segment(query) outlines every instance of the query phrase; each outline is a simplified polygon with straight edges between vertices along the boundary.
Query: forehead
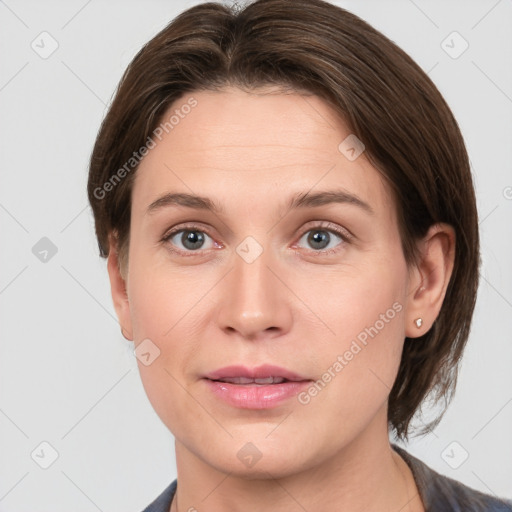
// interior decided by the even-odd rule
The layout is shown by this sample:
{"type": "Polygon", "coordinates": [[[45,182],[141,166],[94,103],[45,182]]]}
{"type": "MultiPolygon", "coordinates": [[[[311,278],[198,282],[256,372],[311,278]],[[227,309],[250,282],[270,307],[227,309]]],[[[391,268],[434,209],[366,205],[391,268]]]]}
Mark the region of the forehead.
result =
{"type": "Polygon", "coordinates": [[[267,203],[288,191],[292,194],[316,189],[343,188],[379,207],[389,203],[390,193],[380,173],[370,165],[364,153],[355,160],[350,160],[339,146],[348,138],[353,136],[347,126],[323,100],[315,96],[281,92],[269,89],[246,92],[233,88],[217,91],[199,91],[186,95],[171,106],[162,119],[160,139],[153,137],[155,145],[143,159],[137,171],[133,192],[133,209],[146,207],[158,196],[165,192],[176,191],[223,198],[220,202],[243,198],[247,200],[264,198],[267,203]],[[193,103],[193,108],[183,107],[193,103]]]}

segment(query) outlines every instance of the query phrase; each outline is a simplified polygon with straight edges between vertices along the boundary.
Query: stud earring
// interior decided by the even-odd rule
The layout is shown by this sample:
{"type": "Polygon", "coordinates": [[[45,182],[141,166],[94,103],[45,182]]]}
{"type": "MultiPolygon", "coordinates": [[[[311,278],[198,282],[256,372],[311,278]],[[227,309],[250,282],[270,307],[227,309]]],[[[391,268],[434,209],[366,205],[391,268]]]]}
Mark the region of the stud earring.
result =
{"type": "Polygon", "coordinates": [[[414,322],[417,328],[421,328],[423,323],[423,322],[422,318],[418,318],[414,320],[414,322]]]}

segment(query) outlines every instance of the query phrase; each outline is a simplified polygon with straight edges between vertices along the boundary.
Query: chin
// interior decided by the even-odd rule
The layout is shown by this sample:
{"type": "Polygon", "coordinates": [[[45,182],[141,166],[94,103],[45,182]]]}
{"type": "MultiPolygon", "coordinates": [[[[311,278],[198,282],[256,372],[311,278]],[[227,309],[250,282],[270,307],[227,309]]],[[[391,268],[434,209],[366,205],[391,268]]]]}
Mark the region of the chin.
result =
{"type": "Polygon", "coordinates": [[[271,440],[267,438],[269,430],[265,429],[264,433],[259,432],[259,435],[241,435],[235,436],[231,439],[221,442],[217,439],[202,446],[216,446],[214,450],[203,451],[202,447],[194,452],[207,464],[221,472],[239,478],[251,480],[265,480],[271,478],[282,478],[290,476],[314,465],[315,454],[305,450],[309,445],[309,450],[315,448],[304,439],[294,439],[290,436],[285,440],[286,436],[276,437],[271,440]]]}
{"type": "Polygon", "coordinates": [[[233,458],[233,454],[231,452],[227,457],[219,462],[217,459],[214,467],[221,472],[237,478],[248,480],[258,480],[279,479],[288,477],[300,472],[308,465],[304,462],[297,461],[292,462],[283,454],[273,454],[263,453],[262,457],[252,465],[240,462],[237,457],[233,458]]]}

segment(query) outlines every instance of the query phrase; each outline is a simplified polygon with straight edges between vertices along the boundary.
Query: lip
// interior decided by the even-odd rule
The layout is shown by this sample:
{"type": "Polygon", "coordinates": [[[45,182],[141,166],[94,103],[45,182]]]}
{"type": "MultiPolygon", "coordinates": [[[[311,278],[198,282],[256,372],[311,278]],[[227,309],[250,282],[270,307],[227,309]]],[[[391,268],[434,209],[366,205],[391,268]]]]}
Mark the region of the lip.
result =
{"type": "Polygon", "coordinates": [[[257,378],[280,377],[290,381],[300,381],[311,380],[304,377],[279,366],[271,365],[262,365],[254,368],[250,368],[240,365],[232,365],[214,371],[206,375],[205,378],[212,380],[218,380],[224,378],[229,378],[242,377],[255,379],[257,378]]]}
{"type": "Polygon", "coordinates": [[[279,406],[291,398],[295,397],[299,392],[310,384],[311,380],[283,368],[272,365],[267,365],[251,368],[239,365],[221,368],[208,374],[203,379],[209,389],[215,396],[231,406],[243,409],[269,409],[279,406]],[[286,379],[284,382],[272,384],[259,384],[255,383],[239,384],[219,381],[218,379],[238,377],[256,379],[262,379],[270,377],[274,377],[286,379]]]}

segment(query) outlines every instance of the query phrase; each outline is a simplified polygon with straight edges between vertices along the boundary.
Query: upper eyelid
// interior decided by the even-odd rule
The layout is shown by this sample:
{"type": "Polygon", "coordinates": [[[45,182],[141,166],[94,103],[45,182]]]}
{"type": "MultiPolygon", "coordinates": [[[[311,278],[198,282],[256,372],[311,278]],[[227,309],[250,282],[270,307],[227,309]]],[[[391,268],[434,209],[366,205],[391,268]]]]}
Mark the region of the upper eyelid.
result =
{"type": "MultiPolygon", "coordinates": [[[[313,229],[324,229],[329,231],[346,233],[349,238],[355,236],[347,228],[335,224],[329,221],[310,221],[299,230],[303,233],[313,229]]],[[[188,230],[193,231],[199,231],[204,232],[210,236],[209,229],[210,228],[201,226],[200,223],[190,223],[171,228],[164,233],[163,238],[167,238],[180,232],[188,230]]]]}
{"type": "Polygon", "coordinates": [[[162,238],[164,240],[181,232],[182,231],[198,231],[206,233],[209,236],[213,238],[209,231],[209,229],[199,225],[199,224],[192,223],[192,224],[179,225],[170,229],[166,231],[162,238]]]}
{"type": "Polygon", "coordinates": [[[310,221],[313,222],[319,222],[316,224],[308,227],[305,231],[313,229],[324,229],[330,231],[346,233],[347,237],[353,237],[352,232],[345,227],[337,224],[330,221],[310,221]]]}

